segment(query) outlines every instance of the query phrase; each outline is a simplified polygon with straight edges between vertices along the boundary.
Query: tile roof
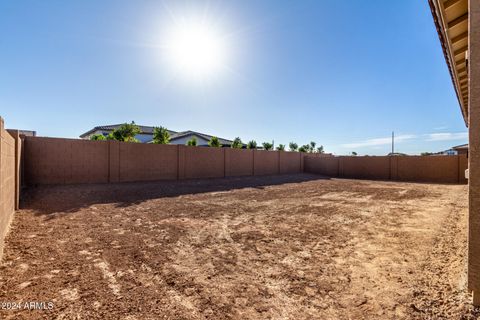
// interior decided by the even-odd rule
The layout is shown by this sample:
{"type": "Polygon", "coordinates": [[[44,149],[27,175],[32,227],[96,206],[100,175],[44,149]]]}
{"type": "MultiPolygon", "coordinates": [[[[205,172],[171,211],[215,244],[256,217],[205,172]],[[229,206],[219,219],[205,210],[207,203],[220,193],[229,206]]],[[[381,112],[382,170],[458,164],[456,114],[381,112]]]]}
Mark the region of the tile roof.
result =
{"type": "MultiPolygon", "coordinates": [[[[102,126],[97,126],[90,130],[80,135],[80,138],[83,138],[87,136],[96,131],[112,131],[116,129],[117,129],[125,123],[121,123],[123,124],[106,125],[102,126]]],[[[155,127],[154,126],[150,126],[136,125],[140,128],[141,134],[153,134],[154,129],[155,127]]],[[[168,130],[171,136],[172,135],[178,132],[176,132],[171,130],[168,130]]]]}

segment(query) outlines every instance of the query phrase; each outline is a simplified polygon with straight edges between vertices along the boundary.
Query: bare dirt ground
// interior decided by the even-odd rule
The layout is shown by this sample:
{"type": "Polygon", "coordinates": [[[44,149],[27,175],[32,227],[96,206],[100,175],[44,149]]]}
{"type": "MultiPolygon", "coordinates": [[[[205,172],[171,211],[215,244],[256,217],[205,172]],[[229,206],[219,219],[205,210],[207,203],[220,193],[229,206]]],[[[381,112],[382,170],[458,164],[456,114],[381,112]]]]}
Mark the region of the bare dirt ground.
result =
{"type": "Polygon", "coordinates": [[[471,309],[466,286],[467,187],[463,186],[324,179],[310,175],[175,182],[44,187],[29,189],[21,211],[16,214],[7,241],[4,259],[0,271],[0,302],[53,302],[52,310],[0,310],[1,319],[346,319],[475,319],[479,311],[471,309]]]}

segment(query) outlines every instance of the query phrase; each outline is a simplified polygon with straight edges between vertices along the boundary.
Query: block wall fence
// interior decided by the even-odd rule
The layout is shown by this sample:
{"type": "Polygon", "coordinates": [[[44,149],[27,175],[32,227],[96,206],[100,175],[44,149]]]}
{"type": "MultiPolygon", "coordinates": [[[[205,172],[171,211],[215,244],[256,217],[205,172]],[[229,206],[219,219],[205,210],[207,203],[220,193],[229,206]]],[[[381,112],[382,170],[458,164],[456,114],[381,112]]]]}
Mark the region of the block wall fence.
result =
{"type": "Polygon", "coordinates": [[[119,141],[94,141],[74,139],[31,137],[26,137],[24,141],[24,183],[31,186],[53,184],[103,183],[167,180],[172,180],[289,174],[308,172],[332,177],[362,179],[449,183],[466,183],[464,172],[467,167],[467,159],[465,155],[453,156],[397,156],[393,157],[383,156],[359,157],[316,155],[295,152],[254,150],[223,148],[193,147],[181,145],[162,145],[118,142],[119,141]]]}
{"type": "Polygon", "coordinates": [[[21,144],[20,136],[18,131],[12,130],[8,131],[4,129],[4,122],[2,118],[0,118],[0,258],[3,256],[4,240],[6,235],[15,210],[19,208],[20,186],[20,166],[21,144]]]}
{"type": "Polygon", "coordinates": [[[324,158],[320,158],[305,156],[304,162],[305,172],[320,174],[331,177],[361,179],[402,181],[421,182],[448,183],[454,183],[465,184],[469,181],[465,178],[465,171],[468,166],[468,161],[465,154],[453,156],[452,155],[444,156],[366,156],[362,157],[352,156],[345,156],[324,158]]]}
{"type": "Polygon", "coordinates": [[[24,182],[28,186],[56,184],[97,183],[172,180],[207,178],[218,178],[240,176],[253,176],[302,173],[304,153],[222,148],[192,147],[181,145],[165,145],[130,143],[114,141],[93,141],[73,139],[30,137],[26,137],[24,141],[24,182]]]}

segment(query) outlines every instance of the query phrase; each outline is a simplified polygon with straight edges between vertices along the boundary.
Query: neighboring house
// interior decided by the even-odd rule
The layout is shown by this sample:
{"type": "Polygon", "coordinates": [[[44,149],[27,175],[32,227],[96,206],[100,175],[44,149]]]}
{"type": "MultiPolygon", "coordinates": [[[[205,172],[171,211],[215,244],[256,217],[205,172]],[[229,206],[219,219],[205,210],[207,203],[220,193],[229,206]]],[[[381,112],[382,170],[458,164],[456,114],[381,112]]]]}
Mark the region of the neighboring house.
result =
{"type": "MultiPolygon", "coordinates": [[[[99,134],[106,136],[123,125],[124,124],[118,124],[114,125],[98,126],[80,135],[80,138],[85,139],[90,139],[91,136],[99,134]]],[[[140,129],[140,134],[136,135],[136,139],[143,143],[149,142],[153,139],[153,135],[154,127],[149,126],[145,126],[137,125],[140,129]]],[[[171,136],[175,133],[175,131],[168,130],[171,136]]]]}
{"type": "Polygon", "coordinates": [[[468,144],[465,144],[461,145],[455,146],[447,150],[436,153],[433,155],[456,155],[467,154],[468,156],[468,144]]]}
{"type": "Polygon", "coordinates": [[[468,144],[462,144],[464,145],[460,145],[452,147],[452,150],[455,150],[457,155],[458,154],[460,155],[463,154],[467,154],[468,156],[469,146],[468,144]]]}
{"type": "MultiPolygon", "coordinates": [[[[178,132],[170,135],[170,144],[180,145],[184,145],[193,138],[196,138],[197,142],[197,146],[208,146],[208,143],[213,136],[209,135],[189,130],[189,131],[178,132]]],[[[222,146],[230,147],[233,141],[226,139],[218,137],[219,141],[222,146]]],[[[153,141],[148,142],[153,144],[153,141]]]]}
{"type": "Polygon", "coordinates": [[[395,153],[390,152],[387,156],[408,156],[408,155],[404,153],[394,152],[395,153]]]}
{"type": "Polygon", "coordinates": [[[457,155],[457,151],[452,149],[447,149],[449,150],[442,151],[435,154],[433,155],[457,155]]]}
{"type": "MultiPolygon", "coordinates": [[[[198,146],[208,146],[208,142],[213,136],[193,131],[187,131],[179,132],[168,130],[170,135],[170,144],[179,145],[177,144],[185,145],[189,139],[190,140],[194,137],[196,138],[198,146]]],[[[114,130],[119,128],[122,124],[113,125],[98,126],[80,135],[80,138],[85,139],[90,139],[90,137],[97,134],[101,134],[105,136],[109,134],[114,130]]],[[[134,137],[143,143],[153,143],[153,132],[155,127],[138,125],[140,129],[141,133],[134,137]]],[[[229,146],[233,143],[231,140],[225,139],[218,137],[220,143],[224,146],[229,146]]]]}
{"type": "Polygon", "coordinates": [[[18,131],[20,136],[23,137],[21,136],[26,137],[24,136],[35,137],[37,135],[36,132],[36,131],[27,130],[11,129],[7,129],[9,130],[18,131]]]}
{"type": "Polygon", "coordinates": [[[22,137],[22,135],[25,136],[35,137],[36,135],[36,131],[26,130],[19,130],[19,133],[22,137]]]}

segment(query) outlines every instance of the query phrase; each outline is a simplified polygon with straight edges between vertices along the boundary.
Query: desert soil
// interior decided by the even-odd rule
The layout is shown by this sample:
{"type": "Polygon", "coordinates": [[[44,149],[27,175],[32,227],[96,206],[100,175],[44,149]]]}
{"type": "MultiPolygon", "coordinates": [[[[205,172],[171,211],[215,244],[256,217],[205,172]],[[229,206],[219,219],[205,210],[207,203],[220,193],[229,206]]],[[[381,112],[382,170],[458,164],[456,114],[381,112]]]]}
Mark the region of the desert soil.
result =
{"type": "Polygon", "coordinates": [[[287,176],[204,180],[200,181],[40,187],[27,190],[21,210],[17,212],[11,226],[0,271],[0,302],[19,302],[24,309],[26,301],[52,302],[53,308],[45,310],[0,310],[1,319],[419,319],[475,319],[479,312],[471,307],[466,285],[467,186],[324,179],[313,175],[287,176]]]}

